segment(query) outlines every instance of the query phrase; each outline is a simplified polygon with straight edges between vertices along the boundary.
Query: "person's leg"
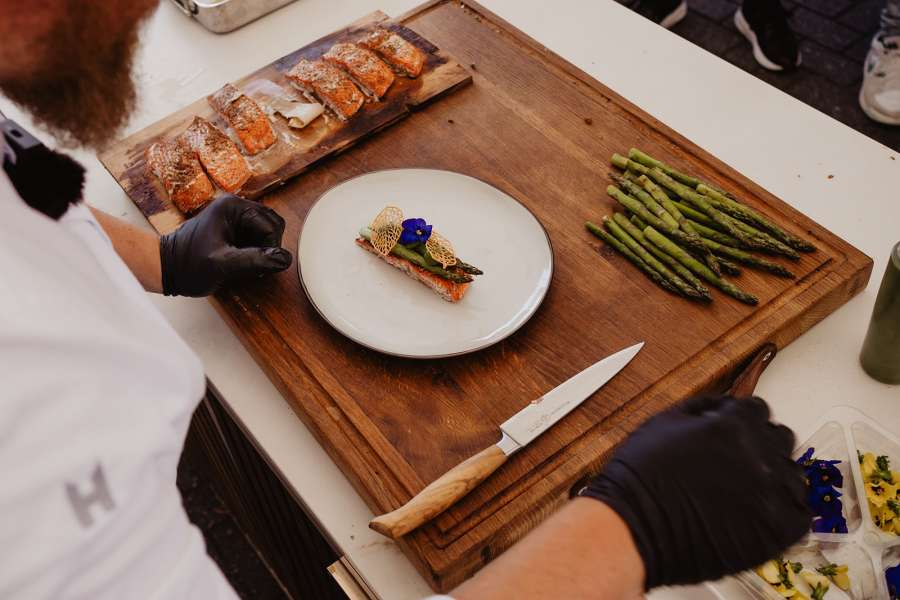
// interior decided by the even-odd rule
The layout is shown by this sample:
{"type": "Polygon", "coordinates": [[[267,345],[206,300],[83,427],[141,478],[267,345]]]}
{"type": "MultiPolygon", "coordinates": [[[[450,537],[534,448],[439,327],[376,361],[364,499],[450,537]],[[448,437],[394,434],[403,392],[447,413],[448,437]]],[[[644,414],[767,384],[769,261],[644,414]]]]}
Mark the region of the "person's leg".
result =
{"type": "Polygon", "coordinates": [[[744,0],[741,7],[735,14],[734,21],[736,26],[752,45],[754,57],[759,64],[768,70],[779,71],[794,68],[800,64],[801,58],[796,38],[788,23],[787,14],[779,0],[744,0]]]}
{"type": "Polygon", "coordinates": [[[887,0],[882,12],[880,29],[874,38],[864,66],[864,76],[859,98],[860,104],[865,113],[872,119],[885,124],[900,125],[900,0],[887,0]]]}
{"type": "Polygon", "coordinates": [[[631,8],[636,12],[649,19],[666,28],[670,28],[674,26],[684,18],[687,14],[688,8],[686,0],[637,0],[631,8]]]}

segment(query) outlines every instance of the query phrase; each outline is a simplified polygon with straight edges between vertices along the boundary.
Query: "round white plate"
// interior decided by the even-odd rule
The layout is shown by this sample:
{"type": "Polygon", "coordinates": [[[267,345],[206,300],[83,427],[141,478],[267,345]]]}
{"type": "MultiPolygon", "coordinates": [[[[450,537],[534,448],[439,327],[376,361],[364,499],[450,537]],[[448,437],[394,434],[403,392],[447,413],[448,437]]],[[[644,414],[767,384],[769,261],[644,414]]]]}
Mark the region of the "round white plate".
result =
{"type": "Polygon", "coordinates": [[[447,171],[424,169],[405,169],[374,172],[348,180],[327,191],[309,210],[299,239],[298,264],[302,285],[315,308],[338,331],[362,345],[389,354],[414,358],[433,358],[457,355],[485,348],[511,335],[533,315],[546,295],[552,277],[553,255],[545,230],[528,209],[507,194],[475,178],[447,171]],[[355,244],[360,227],[367,226],[384,206],[391,204],[402,208],[405,218],[421,217],[452,242],[458,257],[483,269],[460,302],[453,304],[355,244]]]}

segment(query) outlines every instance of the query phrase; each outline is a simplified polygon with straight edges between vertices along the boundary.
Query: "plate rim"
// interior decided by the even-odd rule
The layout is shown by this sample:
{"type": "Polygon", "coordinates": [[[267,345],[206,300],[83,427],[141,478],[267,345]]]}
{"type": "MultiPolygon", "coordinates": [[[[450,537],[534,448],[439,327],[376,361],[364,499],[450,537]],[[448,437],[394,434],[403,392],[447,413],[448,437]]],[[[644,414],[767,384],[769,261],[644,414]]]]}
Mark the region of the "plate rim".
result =
{"type": "Polygon", "coordinates": [[[297,271],[303,291],[316,313],[337,333],[361,346],[384,355],[417,360],[429,360],[456,357],[481,351],[507,339],[517,332],[530,321],[542,305],[553,284],[555,269],[555,250],[546,228],[530,208],[513,195],[493,185],[482,178],[452,170],[426,167],[395,167],[384,169],[378,169],[357,174],[334,184],[322,192],[310,206],[303,218],[297,241],[297,271]],[[456,352],[424,355],[420,354],[406,354],[385,350],[364,342],[338,328],[323,312],[310,294],[303,276],[300,248],[309,215],[325,196],[338,187],[352,181],[366,176],[397,171],[430,171],[448,173],[478,181],[504,194],[525,209],[543,233],[550,255],[548,283],[544,291],[518,325],[500,337],[476,347],[456,352]]]}

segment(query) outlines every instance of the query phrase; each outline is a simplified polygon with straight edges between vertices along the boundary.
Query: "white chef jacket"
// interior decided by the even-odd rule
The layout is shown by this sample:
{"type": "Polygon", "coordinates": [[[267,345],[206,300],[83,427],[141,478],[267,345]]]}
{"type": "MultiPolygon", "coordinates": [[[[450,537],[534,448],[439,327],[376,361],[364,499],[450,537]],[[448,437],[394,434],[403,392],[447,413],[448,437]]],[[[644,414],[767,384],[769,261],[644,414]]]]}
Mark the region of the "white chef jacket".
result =
{"type": "Polygon", "coordinates": [[[203,395],[205,383],[201,363],[149,301],[133,275],[114,252],[109,240],[85,206],[72,207],[58,223],[24,205],[0,168],[0,598],[35,599],[236,598],[232,588],[206,553],[201,534],[187,519],[176,484],[176,471],[192,412],[203,395]]]}

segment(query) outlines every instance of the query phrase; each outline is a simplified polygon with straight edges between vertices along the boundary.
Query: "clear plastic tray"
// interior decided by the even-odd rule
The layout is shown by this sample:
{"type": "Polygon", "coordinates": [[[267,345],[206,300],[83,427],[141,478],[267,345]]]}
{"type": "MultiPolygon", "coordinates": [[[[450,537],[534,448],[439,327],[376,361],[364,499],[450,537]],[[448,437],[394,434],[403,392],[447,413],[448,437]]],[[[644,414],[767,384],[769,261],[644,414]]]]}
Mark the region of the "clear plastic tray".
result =
{"type": "MultiPolygon", "coordinates": [[[[847,564],[852,587],[847,593],[832,584],[824,600],[887,600],[888,592],[884,574],[885,569],[900,564],[900,537],[881,531],[872,521],[865,495],[857,452],[888,456],[895,471],[900,463],[900,439],[854,408],[839,406],[828,410],[794,451],[794,458],[798,458],[810,447],[815,448],[814,457],[826,460],[841,460],[839,467],[844,478],[843,487],[838,489],[842,494],[843,508],[848,527],[848,534],[839,534],[810,532],[804,539],[784,553],[785,559],[802,562],[807,568],[829,563],[847,564]]],[[[773,588],[753,571],[748,571],[735,576],[749,597],[764,600],[785,600],[773,588]]],[[[717,584],[712,584],[713,591],[717,591],[717,584]]],[[[729,594],[729,600],[735,597],[729,594]]]]}

